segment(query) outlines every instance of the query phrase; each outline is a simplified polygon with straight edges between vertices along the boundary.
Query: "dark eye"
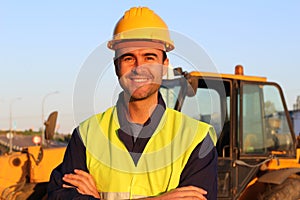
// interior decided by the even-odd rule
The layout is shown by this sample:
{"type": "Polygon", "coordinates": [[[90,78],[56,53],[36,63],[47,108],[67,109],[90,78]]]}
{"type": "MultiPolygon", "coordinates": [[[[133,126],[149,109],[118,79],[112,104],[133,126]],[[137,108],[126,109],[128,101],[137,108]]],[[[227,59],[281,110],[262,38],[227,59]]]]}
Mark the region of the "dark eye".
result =
{"type": "Polygon", "coordinates": [[[135,61],[134,57],[130,56],[124,56],[121,60],[123,61],[121,62],[131,63],[135,62],[135,61]]]}
{"type": "Polygon", "coordinates": [[[155,57],[153,56],[146,56],[145,59],[147,61],[154,61],[155,59],[155,57]]]}

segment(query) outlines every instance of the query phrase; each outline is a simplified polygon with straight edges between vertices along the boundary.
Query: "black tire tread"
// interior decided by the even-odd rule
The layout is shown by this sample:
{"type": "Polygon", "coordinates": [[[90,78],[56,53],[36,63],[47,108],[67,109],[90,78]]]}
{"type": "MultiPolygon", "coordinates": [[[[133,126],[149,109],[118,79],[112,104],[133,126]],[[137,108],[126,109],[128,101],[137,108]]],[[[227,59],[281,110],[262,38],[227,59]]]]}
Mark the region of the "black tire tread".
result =
{"type": "Polygon", "coordinates": [[[266,187],[269,188],[266,190],[264,194],[261,195],[260,200],[296,200],[300,199],[300,176],[296,175],[293,176],[285,180],[282,184],[278,185],[270,184],[266,187]]]}

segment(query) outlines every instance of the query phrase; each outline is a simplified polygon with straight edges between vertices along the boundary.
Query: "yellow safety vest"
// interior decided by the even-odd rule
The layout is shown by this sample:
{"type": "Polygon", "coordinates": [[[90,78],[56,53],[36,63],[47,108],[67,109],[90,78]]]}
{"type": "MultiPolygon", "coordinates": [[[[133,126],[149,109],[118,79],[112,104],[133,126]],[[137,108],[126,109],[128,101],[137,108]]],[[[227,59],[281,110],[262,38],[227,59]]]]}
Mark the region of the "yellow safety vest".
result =
{"type": "Polygon", "coordinates": [[[132,199],[159,195],[177,187],[179,183],[181,173],[185,166],[192,152],[199,143],[209,134],[215,145],[217,138],[214,129],[210,125],[193,119],[177,111],[168,108],[167,107],[157,128],[148,142],[136,166],[126,147],[118,137],[117,131],[120,127],[118,120],[116,107],[113,107],[102,113],[93,116],[80,124],[79,128],[81,137],[86,148],[86,159],[88,170],[95,180],[97,188],[103,199],[132,199]]]}

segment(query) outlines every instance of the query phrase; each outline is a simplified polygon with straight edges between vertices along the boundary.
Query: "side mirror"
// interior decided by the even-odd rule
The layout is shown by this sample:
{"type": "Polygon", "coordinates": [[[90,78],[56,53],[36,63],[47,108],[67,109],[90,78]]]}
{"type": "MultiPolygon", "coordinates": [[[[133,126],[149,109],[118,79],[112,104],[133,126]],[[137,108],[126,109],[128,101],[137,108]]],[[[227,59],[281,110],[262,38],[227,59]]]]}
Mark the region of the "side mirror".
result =
{"type": "Polygon", "coordinates": [[[198,85],[198,79],[195,77],[190,76],[190,75],[191,74],[188,73],[184,74],[184,75],[187,81],[187,91],[186,95],[189,97],[191,97],[195,96],[197,91],[198,85]]]}
{"type": "Polygon", "coordinates": [[[55,131],[56,124],[58,112],[56,111],[53,112],[49,115],[48,120],[44,123],[45,127],[45,138],[46,140],[50,140],[53,139],[53,138],[55,131]]]}

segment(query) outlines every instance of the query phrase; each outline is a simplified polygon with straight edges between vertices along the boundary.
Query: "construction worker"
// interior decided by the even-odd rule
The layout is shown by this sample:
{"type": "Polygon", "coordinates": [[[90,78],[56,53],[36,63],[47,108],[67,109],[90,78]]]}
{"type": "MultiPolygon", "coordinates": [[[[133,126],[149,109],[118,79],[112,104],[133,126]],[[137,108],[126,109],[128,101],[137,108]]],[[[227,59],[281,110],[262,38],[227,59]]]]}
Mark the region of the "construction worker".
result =
{"type": "Polygon", "coordinates": [[[163,76],[166,72],[169,63],[167,53],[175,48],[167,26],[163,20],[151,10],[145,7],[133,7],[125,13],[116,25],[112,41],[108,41],[108,47],[115,51],[114,61],[116,74],[123,90],[119,95],[116,105],[99,114],[94,115],[80,124],[74,131],[65,153],[64,160],[52,173],[48,187],[48,199],[173,199],[216,199],[217,193],[217,155],[215,146],[216,140],[214,129],[210,125],[200,122],[172,109],[167,108],[159,91],[163,76]]]}

